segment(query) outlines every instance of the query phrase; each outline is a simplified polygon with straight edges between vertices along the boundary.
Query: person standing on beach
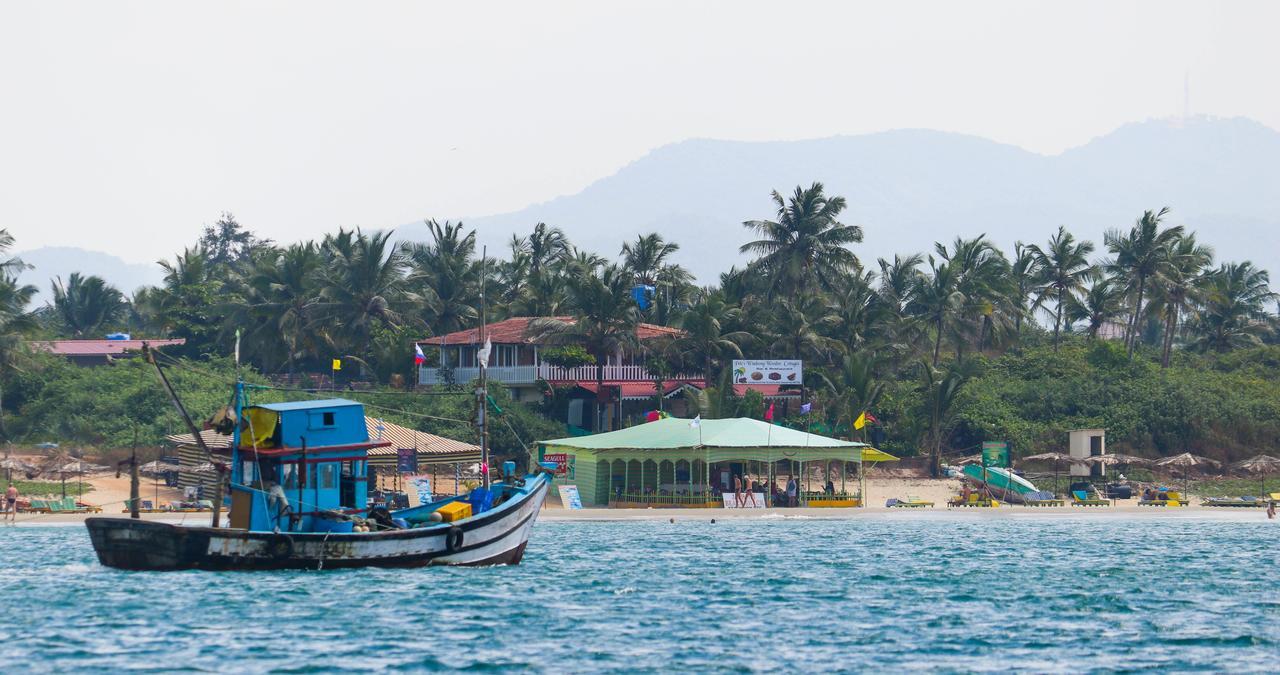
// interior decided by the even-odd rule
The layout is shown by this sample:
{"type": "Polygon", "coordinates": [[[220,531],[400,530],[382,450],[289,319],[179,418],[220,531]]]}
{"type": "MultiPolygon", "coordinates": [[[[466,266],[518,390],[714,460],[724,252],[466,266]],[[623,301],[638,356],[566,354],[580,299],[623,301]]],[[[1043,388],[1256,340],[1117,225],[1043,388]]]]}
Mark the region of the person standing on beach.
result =
{"type": "Polygon", "coordinates": [[[745,506],[745,502],[743,488],[743,479],[741,475],[735,475],[734,479],[735,507],[742,508],[745,506]]]}
{"type": "Polygon", "coordinates": [[[19,492],[15,485],[10,484],[6,491],[5,500],[6,515],[12,522],[16,522],[16,506],[19,492]]]}
{"type": "Polygon", "coordinates": [[[1276,502],[1273,500],[1269,502],[1268,507],[1266,511],[1268,519],[1276,519],[1276,502]]]}
{"type": "Polygon", "coordinates": [[[798,485],[794,476],[790,476],[788,481],[786,490],[787,498],[787,506],[792,507],[797,506],[797,497],[798,485]]]}

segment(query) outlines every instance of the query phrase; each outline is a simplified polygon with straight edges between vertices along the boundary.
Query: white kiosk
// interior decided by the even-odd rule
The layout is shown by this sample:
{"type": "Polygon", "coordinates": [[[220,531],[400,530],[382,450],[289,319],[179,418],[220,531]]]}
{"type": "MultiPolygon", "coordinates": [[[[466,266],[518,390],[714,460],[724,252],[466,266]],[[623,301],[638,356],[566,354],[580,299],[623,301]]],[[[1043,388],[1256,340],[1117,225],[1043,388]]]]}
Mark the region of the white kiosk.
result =
{"type": "MultiPolygon", "coordinates": [[[[1106,455],[1105,438],[1105,429],[1080,429],[1069,431],[1069,454],[1074,459],[1085,459],[1089,457],[1106,455]]],[[[1084,477],[1105,478],[1105,466],[1100,463],[1089,465],[1072,463],[1070,467],[1070,476],[1075,477],[1084,477]]]]}

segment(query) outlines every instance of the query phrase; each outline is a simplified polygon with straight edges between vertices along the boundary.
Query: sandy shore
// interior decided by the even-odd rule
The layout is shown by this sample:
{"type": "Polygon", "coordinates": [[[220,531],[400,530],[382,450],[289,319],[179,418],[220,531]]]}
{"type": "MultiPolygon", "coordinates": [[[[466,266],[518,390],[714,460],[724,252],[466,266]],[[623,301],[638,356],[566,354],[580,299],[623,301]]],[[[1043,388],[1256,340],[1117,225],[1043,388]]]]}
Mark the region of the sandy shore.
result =
{"type": "MultiPolygon", "coordinates": [[[[695,509],[691,508],[605,509],[566,510],[554,491],[550,494],[540,518],[547,521],[598,521],[733,520],[831,519],[837,520],[884,519],[947,519],[1049,517],[1089,518],[1190,518],[1237,521],[1266,520],[1265,510],[1260,508],[1225,508],[1200,506],[1168,507],[1139,507],[1136,500],[1122,500],[1105,507],[1029,507],[1008,504],[997,508],[946,508],[947,500],[961,489],[958,480],[892,477],[879,476],[867,479],[867,507],[855,509],[800,508],[790,509],[695,509]],[[886,508],[887,499],[909,497],[935,502],[932,508],[886,508]]],[[[102,516],[124,517],[121,505],[128,495],[128,479],[111,476],[92,479],[95,489],[85,496],[84,502],[103,506],[102,516]]],[[[87,514],[24,514],[18,516],[17,525],[34,526],[82,523],[87,514]]],[[[142,515],[144,520],[193,525],[208,525],[211,514],[205,513],[155,513],[142,515]]],[[[181,498],[179,491],[161,487],[159,501],[163,503],[181,498]]],[[[154,486],[143,483],[142,499],[155,499],[154,486]]]]}

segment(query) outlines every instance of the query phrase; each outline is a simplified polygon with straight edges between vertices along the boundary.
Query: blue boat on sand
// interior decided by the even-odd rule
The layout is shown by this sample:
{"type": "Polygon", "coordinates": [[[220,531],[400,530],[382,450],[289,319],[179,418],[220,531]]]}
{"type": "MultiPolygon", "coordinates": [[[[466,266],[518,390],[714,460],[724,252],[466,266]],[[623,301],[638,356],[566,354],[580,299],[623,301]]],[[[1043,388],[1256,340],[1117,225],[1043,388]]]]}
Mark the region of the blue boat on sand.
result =
{"type": "Polygon", "coordinates": [[[1007,469],[996,467],[984,467],[978,464],[968,464],[961,469],[964,479],[990,491],[995,498],[1012,503],[1021,503],[1025,501],[1028,494],[1038,492],[1037,488],[1024,478],[1015,474],[1007,469]]]}

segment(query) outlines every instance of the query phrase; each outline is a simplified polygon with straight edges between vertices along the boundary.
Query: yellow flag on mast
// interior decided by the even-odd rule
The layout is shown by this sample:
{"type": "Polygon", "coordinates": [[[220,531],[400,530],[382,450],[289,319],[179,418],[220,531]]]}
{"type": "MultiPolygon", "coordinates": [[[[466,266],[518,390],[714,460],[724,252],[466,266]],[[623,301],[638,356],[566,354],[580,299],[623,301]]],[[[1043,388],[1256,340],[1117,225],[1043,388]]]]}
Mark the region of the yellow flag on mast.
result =
{"type": "Polygon", "coordinates": [[[855,430],[860,430],[864,428],[867,422],[866,417],[866,413],[864,410],[855,421],[853,426],[855,430]]]}
{"type": "Polygon", "coordinates": [[[332,359],[332,371],[340,371],[342,365],[340,359],[332,359]]]}

